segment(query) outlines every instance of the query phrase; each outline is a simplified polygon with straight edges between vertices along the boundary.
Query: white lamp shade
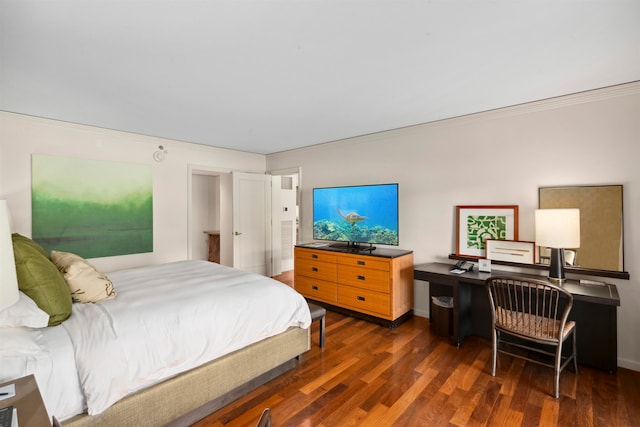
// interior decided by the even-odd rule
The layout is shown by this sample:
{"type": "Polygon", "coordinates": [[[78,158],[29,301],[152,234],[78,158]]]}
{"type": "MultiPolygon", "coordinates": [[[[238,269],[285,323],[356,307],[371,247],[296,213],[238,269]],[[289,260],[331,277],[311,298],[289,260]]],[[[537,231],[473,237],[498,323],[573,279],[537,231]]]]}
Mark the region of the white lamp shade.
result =
{"type": "Polygon", "coordinates": [[[8,208],[6,200],[0,200],[0,310],[10,306],[17,302],[19,297],[19,292],[15,264],[11,234],[10,220],[8,208]]]}
{"type": "Polygon", "coordinates": [[[539,209],[535,211],[535,241],[537,245],[553,248],[578,248],[580,245],[580,216],[579,209],[539,209]]]}

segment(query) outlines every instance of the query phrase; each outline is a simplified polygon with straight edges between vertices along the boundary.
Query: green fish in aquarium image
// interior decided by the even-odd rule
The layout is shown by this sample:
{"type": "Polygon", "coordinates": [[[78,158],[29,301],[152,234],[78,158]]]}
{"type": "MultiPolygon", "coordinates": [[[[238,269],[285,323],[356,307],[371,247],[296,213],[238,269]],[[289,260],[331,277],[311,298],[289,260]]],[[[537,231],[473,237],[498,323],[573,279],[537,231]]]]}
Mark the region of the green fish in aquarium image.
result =
{"type": "Polygon", "coordinates": [[[338,209],[336,209],[339,215],[346,221],[350,223],[352,227],[358,222],[361,222],[367,219],[367,217],[359,215],[357,212],[351,212],[346,215],[345,215],[338,209]]]}

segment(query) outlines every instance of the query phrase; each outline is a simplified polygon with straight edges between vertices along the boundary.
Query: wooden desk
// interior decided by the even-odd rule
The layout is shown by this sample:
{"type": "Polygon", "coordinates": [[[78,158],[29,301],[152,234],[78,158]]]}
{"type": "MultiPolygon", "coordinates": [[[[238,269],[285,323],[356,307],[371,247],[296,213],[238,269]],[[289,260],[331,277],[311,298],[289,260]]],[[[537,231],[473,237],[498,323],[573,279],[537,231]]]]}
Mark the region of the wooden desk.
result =
{"type": "Polygon", "coordinates": [[[17,409],[18,421],[19,427],[41,427],[52,426],[45,407],[36,381],[33,375],[20,378],[0,384],[0,386],[11,384],[15,384],[16,396],[6,399],[0,401],[0,407],[12,405],[17,409]]]}
{"type": "MultiPolygon", "coordinates": [[[[577,323],[577,344],[578,362],[611,372],[617,371],[617,307],[621,304],[616,285],[581,285],[577,280],[569,280],[562,286],[574,296],[574,302],[569,318],[577,323]]],[[[454,297],[453,320],[453,340],[459,347],[466,336],[475,335],[491,339],[491,312],[484,282],[491,275],[509,275],[541,279],[545,277],[495,270],[490,273],[473,271],[459,275],[450,273],[453,264],[441,263],[430,263],[414,266],[414,280],[429,281],[429,303],[432,296],[450,296],[454,297]]]]}

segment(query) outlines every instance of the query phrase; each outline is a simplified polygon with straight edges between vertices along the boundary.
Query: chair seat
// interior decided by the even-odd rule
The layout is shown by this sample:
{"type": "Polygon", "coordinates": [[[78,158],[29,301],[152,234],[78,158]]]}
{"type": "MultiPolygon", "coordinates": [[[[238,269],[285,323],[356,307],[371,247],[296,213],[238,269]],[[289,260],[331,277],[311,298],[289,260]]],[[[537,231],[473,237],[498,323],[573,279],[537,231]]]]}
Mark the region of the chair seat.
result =
{"type": "Polygon", "coordinates": [[[323,307],[312,303],[308,303],[312,321],[314,321],[319,319],[326,315],[326,309],[323,307]]]}
{"type": "Polygon", "coordinates": [[[575,321],[566,321],[563,336],[559,338],[561,321],[541,316],[536,316],[531,314],[509,310],[499,307],[496,310],[496,327],[511,333],[516,333],[521,336],[543,341],[558,342],[560,339],[565,340],[571,333],[575,326],[575,321]]]}

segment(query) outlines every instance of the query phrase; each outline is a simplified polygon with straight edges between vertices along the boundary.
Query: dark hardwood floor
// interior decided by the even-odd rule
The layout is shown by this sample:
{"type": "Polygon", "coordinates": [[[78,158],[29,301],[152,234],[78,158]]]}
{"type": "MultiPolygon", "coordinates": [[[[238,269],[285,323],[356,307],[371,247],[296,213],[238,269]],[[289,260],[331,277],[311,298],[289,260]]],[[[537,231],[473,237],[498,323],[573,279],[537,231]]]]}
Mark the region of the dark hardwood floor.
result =
{"type": "Polygon", "coordinates": [[[553,370],[501,354],[497,377],[491,377],[489,367],[491,352],[489,341],[475,337],[468,338],[460,349],[431,332],[428,319],[414,317],[394,330],[387,329],[372,323],[328,311],[326,319],[326,340],[324,349],[318,348],[318,322],[312,323],[312,349],[304,354],[295,368],[198,422],[193,426],[254,426],[265,406],[272,409],[273,426],[467,426],[635,426],[640,424],[640,373],[620,368],[616,375],[580,365],[578,375],[568,368],[561,375],[561,396],[557,400],[551,397],[553,370]]]}

